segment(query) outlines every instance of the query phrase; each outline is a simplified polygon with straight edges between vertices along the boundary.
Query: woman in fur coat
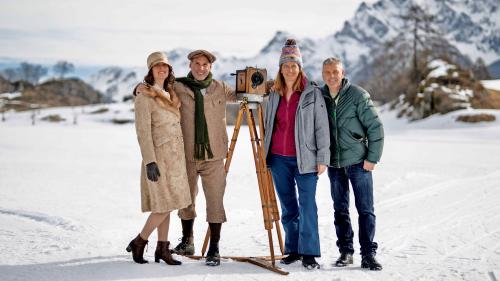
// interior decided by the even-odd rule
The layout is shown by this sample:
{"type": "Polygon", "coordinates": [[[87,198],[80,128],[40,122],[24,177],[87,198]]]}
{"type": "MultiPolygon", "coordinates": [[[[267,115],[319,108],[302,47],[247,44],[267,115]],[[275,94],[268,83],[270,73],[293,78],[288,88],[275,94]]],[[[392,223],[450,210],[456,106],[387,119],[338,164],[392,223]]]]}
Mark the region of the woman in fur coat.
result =
{"type": "Polygon", "coordinates": [[[127,252],[132,252],[133,260],[139,264],[148,263],[143,257],[144,249],[152,232],[156,228],[158,232],[158,240],[155,255],[155,262],[162,260],[171,265],[181,265],[180,261],[174,259],[169,250],[168,234],[171,211],[184,208],[191,204],[191,199],[186,170],[183,139],[180,123],[179,100],[171,88],[175,79],[172,69],[165,54],[161,52],[154,52],[147,57],[148,73],[143,81],[147,88],[136,94],[135,101],[135,126],[142,156],[141,173],[141,206],[143,212],[151,212],[140,234],[130,242],[127,248],[127,252]]]}

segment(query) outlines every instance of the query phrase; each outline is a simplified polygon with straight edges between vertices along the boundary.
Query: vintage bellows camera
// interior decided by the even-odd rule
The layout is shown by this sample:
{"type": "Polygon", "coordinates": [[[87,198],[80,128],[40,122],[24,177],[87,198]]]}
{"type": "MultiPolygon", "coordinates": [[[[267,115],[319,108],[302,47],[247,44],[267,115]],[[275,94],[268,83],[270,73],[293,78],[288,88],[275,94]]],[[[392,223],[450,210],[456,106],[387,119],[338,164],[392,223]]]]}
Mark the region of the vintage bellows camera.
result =
{"type": "Polygon", "coordinates": [[[246,93],[251,94],[266,95],[266,90],[267,70],[263,68],[247,67],[243,70],[236,70],[236,93],[246,93]]]}

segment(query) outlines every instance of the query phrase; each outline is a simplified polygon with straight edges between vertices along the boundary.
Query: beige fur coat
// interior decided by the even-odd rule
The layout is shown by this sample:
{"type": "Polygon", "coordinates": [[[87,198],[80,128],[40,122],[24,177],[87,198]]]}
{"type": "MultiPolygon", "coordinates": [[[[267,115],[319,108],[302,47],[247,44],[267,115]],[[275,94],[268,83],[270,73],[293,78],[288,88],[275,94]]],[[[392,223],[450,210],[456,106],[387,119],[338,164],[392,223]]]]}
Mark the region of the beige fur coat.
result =
{"type": "Polygon", "coordinates": [[[176,209],[184,208],[191,204],[191,199],[186,170],[183,138],[180,123],[180,115],[178,107],[173,104],[169,96],[163,91],[152,87],[136,95],[135,101],[135,126],[142,156],[141,171],[141,205],[143,213],[149,211],[157,213],[169,212],[176,209]],[[160,176],[157,182],[153,182],[147,179],[146,172],[146,163],[156,162],[159,168],[160,176]]]}

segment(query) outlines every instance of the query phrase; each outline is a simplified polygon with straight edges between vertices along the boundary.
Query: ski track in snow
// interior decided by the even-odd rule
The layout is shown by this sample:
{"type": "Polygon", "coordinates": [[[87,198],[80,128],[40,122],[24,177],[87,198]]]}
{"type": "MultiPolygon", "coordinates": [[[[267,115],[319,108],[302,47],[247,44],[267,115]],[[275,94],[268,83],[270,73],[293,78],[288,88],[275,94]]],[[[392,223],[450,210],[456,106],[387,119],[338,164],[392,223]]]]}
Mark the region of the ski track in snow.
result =
{"type": "Polygon", "coordinates": [[[18,217],[28,219],[47,224],[53,226],[62,228],[66,230],[73,231],[80,231],[81,227],[76,225],[65,219],[60,217],[54,216],[50,216],[45,214],[34,212],[25,211],[17,210],[11,210],[0,207],[0,214],[17,216],[18,217]]]}

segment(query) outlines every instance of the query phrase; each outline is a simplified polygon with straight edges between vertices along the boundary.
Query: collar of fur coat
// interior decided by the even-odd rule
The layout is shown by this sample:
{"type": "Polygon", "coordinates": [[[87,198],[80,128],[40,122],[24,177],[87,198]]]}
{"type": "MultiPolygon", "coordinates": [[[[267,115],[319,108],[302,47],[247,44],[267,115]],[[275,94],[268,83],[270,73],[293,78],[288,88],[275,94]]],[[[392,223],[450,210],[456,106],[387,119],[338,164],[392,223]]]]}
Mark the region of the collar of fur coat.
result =
{"type": "Polygon", "coordinates": [[[177,105],[174,104],[169,93],[163,89],[160,88],[156,86],[145,85],[147,86],[145,90],[141,91],[141,93],[149,96],[153,98],[161,107],[174,113],[178,116],[180,117],[180,112],[179,110],[180,104],[178,101],[177,105]]]}

